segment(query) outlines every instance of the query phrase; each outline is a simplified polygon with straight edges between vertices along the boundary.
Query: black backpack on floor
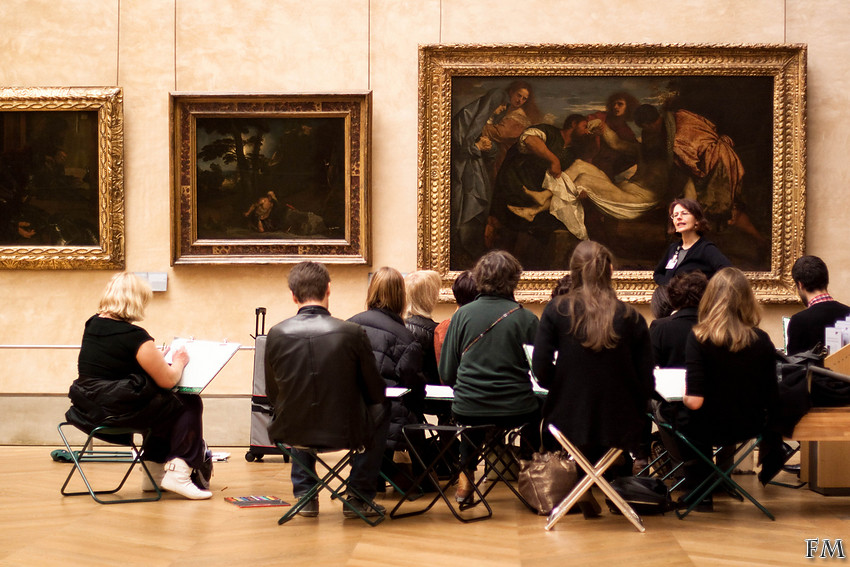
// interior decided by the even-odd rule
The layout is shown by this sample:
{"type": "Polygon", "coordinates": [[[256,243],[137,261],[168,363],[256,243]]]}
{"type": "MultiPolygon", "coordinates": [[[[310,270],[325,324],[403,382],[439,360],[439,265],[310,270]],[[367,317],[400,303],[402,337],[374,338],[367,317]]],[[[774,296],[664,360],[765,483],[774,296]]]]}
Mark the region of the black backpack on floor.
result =
{"type": "MultiPolygon", "coordinates": [[[[673,503],[666,485],[660,479],[652,477],[642,477],[628,476],[614,479],[611,484],[615,491],[640,515],[660,514],[673,509],[673,503]]],[[[619,510],[611,500],[606,497],[606,502],[611,512],[619,514],[619,510]]]]}

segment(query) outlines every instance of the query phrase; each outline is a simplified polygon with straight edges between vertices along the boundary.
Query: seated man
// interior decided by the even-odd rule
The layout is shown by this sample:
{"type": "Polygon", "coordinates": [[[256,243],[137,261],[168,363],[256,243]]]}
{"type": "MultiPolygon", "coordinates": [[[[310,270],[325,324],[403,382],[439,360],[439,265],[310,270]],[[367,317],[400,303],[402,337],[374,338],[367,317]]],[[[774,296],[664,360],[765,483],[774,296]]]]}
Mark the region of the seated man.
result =
{"type": "MultiPolygon", "coordinates": [[[[268,396],[275,409],[269,429],[270,439],[292,445],[323,449],[366,448],[353,457],[349,485],[369,502],[349,496],[349,501],[366,516],[378,516],[383,507],[373,502],[387,431],[385,384],[378,371],[368,338],[361,326],[331,317],[329,312],[330,276],[325,266],[314,262],[303,262],[293,267],[288,277],[288,284],[298,309],[297,315],[273,326],[268,333],[265,355],[265,371],[268,396]]],[[[294,462],[291,471],[294,497],[299,498],[308,493],[316,482],[294,462]]],[[[307,463],[315,470],[315,458],[313,453],[293,449],[294,457],[307,463]]],[[[298,513],[303,516],[314,517],[318,514],[318,500],[314,499],[298,513]]],[[[358,517],[355,512],[344,506],[344,517],[358,517]]]]}
{"type": "Polygon", "coordinates": [[[827,291],[829,276],[827,266],[819,257],[808,255],[797,259],[792,268],[792,277],[800,297],[807,308],[791,317],[787,328],[788,335],[787,354],[792,355],[808,350],[825,341],[825,329],[834,325],[837,320],[844,319],[850,312],[850,307],[834,300],[827,291]]]}

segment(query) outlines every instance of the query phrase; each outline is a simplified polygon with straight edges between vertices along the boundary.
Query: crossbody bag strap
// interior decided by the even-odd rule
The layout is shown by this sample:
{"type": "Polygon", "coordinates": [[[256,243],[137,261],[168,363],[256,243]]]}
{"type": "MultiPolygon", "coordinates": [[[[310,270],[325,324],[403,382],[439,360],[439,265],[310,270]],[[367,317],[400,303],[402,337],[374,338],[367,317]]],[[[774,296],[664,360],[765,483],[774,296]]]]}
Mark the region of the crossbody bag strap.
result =
{"type": "Polygon", "coordinates": [[[518,304],[517,306],[508,311],[502,315],[496,320],[486,329],[470,342],[463,351],[462,354],[463,355],[488,332],[492,329],[500,322],[506,318],[511,314],[517,310],[522,309],[522,305],[518,304]]]}

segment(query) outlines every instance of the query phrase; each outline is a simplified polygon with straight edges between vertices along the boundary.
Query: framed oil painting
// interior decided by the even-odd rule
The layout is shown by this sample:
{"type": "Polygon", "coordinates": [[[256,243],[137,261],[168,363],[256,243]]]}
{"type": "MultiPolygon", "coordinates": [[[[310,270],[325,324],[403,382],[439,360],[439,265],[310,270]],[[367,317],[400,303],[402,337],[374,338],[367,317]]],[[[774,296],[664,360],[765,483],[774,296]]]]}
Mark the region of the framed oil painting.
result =
{"type": "Polygon", "coordinates": [[[28,88],[0,87],[0,269],[120,269],[124,267],[123,110],[122,89],[115,87],[93,88],[28,88]]]}
{"type": "Polygon", "coordinates": [[[173,264],[286,263],[315,260],[327,263],[369,264],[369,241],[370,125],[371,93],[313,95],[171,93],[171,110],[173,190],[173,264]]]}
{"type": "Polygon", "coordinates": [[[699,201],[711,226],[707,235],[734,264],[746,272],[760,301],[781,303],[797,300],[789,270],[804,247],[806,147],[805,130],[806,47],[798,45],[429,45],[420,47],[419,106],[419,268],[437,270],[443,277],[442,299],[451,300],[450,283],[489,249],[508,249],[525,267],[516,296],[526,301],[547,301],[557,280],[567,271],[571,252],[582,239],[604,243],[617,257],[615,284],[621,299],[646,304],[656,287],[652,274],[676,236],[670,232],[668,205],[678,197],[699,201]],[[537,140],[558,140],[558,151],[535,152],[537,140]]]}

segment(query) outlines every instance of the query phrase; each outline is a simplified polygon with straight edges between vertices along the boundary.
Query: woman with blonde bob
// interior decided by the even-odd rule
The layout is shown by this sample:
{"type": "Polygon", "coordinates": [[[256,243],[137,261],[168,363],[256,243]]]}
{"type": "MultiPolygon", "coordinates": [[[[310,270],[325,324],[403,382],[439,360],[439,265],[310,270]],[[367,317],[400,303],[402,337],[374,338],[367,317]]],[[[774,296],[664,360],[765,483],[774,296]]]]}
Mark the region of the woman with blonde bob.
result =
{"type": "Polygon", "coordinates": [[[408,314],[404,325],[411,331],[421,347],[423,355],[422,369],[427,383],[432,384],[440,384],[439,374],[437,366],[438,362],[435,353],[434,335],[437,324],[431,316],[438,299],[441,280],[439,274],[432,270],[420,270],[408,274],[404,279],[407,294],[408,314]]]}
{"type": "MultiPolygon", "coordinates": [[[[171,389],[178,383],[189,357],[184,347],[174,352],[171,364],[166,363],[163,352],[157,348],[151,335],[134,323],[143,319],[146,307],[152,297],[151,287],[132,273],[124,272],[114,276],[107,285],[100,301],[97,313],[86,321],[78,362],[78,377],[70,387],[69,396],[73,404],[66,414],[68,420],[87,432],[100,425],[152,429],[144,447],[144,460],[164,465],[148,467],[157,483],[163,488],[191,499],[209,499],[213,493],[207,490],[212,469],[203,436],[202,414],[203,408],[199,395],[173,393],[171,389]]],[[[145,474],[143,478],[143,491],[155,490],[145,474]]]]}
{"type": "Polygon", "coordinates": [[[651,349],[647,325],[643,317],[632,307],[617,299],[612,280],[614,267],[612,254],[607,248],[594,241],[582,241],[576,246],[570,261],[571,286],[568,292],[552,299],[544,310],[536,336],[532,363],[534,371],[541,385],[549,390],[543,409],[544,421],[555,425],[593,461],[611,447],[634,451],[640,446],[647,421],[646,413],[653,386],[651,349]]]}
{"type": "MultiPolygon", "coordinates": [[[[757,326],[762,316],[754,294],[744,274],[736,268],[728,267],[720,270],[710,280],[699,305],[698,320],[687,339],[685,352],[687,373],[684,406],[676,415],[677,427],[705,454],[714,446],[727,446],[750,439],[763,432],[778,396],[775,363],[776,350],[769,336],[757,326]]],[[[678,451],[685,462],[685,489],[696,486],[712,472],[702,461],[687,453],[686,448],[679,446],[678,451]]],[[[711,501],[702,504],[710,508],[711,501]]]]}

